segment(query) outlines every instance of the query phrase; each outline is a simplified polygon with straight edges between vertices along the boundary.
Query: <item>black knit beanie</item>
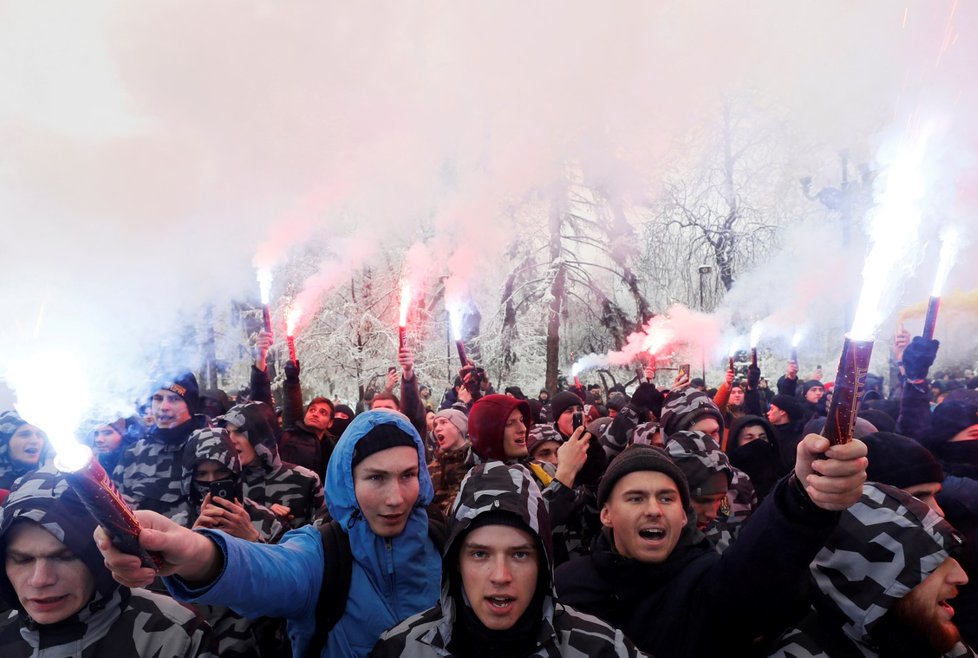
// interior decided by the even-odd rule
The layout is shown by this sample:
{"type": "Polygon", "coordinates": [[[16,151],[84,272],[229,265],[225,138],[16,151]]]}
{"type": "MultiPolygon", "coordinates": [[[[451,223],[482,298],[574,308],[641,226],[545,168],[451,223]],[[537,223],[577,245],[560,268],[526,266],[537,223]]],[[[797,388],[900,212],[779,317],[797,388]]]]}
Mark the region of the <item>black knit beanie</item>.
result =
{"type": "Polygon", "coordinates": [[[935,408],[931,416],[930,425],[921,441],[927,447],[932,449],[950,440],[957,434],[967,428],[978,423],[978,405],[975,405],[957,401],[944,401],[935,408]]]}
{"type": "Polygon", "coordinates": [[[584,401],[574,393],[567,391],[562,391],[553,397],[550,404],[552,417],[555,423],[565,410],[573,406],[584,406],[584,401]]]}
{"type": "Polygon", "coordinates": [[[892,432],[875,432],[862,437],[861,441],[867,446],[869,464],[867,468],[867,479],[902,489],[921,484],[939,482],[943,482],[944,474],[941,465],[929,450],[910,438],[892,432]]]}
{"type": "Polygon", "coordinates": [[[690,506],[690,496],[688,483],[683,472],[660,447],[636,444],[628,447],[612,460],[605,472],[598,487],[598,504],[599,510],[606,503],[616,483],[623,477],[633,472],[644,471],[662,472],[675,482],[679,490],[684,510],[690,506]]]}
{"type": "Polygon", "coordinates": [[[394,424],[382,424],[373,428],[358,441],[354,449],[352,460],[352,467],[355,467],[366,458],[374,454],[387,449],[402,446],[418,449],[413,438],[394,424]]]}
{"type": "Polygon", "coordinates": [[[785,412],[788,416],[791,422],[795,422],[804,419],[805,409],[801,402],[795,397],[782,394],[778,394],[772,399],[770,404],[785,412]]]}

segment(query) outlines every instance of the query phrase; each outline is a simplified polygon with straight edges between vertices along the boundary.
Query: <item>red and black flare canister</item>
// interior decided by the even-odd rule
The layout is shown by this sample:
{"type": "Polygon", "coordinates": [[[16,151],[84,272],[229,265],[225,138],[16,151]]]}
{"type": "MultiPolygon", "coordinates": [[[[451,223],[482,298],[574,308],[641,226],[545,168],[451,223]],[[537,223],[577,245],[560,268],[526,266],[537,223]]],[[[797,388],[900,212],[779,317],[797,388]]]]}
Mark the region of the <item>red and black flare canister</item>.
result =
{"type": "Polygon", "coordinates": [[[735,369],[734,358],[732,355],[728,357],[728,367],[729,371],[734,371],[735,369]]]}
{"type": "Polygon", "coordinates": [[[828,410],[826,423],[822,434],[834,445],[844,444],[851,440],[861,398],[865,388],[867,374],[873,347],[873,340],[858,340],[846,336],[839,365],[831,403],[828,410]]]}
{"type": "Polygon", "coordinates": [[[798,361],[797,348],[793,347],[791,349],[790,356],[790,360],[791,362],[796,364],[797,366],[798,361]]]}
{"type": "Polygon", "coordinates": [[[922,337],[927,340],[933,340],[937,317],[939,311],[941,300],[940,296],[930,296],[928,303],[922,333],[922,337]]]}
{"type": "Polygon", "coordinates": [[[756,347],[752,347],[754,348],[751,348],[751,364],[753,367],[757,367],[758,363],[757,356],[757,351],[756,347]]]}
{"type": "Polygon", "coordinates": [[[75,470],[61,470],[66,480],[118,550],[140,558],[143,566],[158,570],[163,564],[163,558],[159,553],[148,551],[139,545],[138,538],[142,528],[131,510],[112,483],[103,467],[92,454],[84,466],[75,470]]]}
{"type": "Polygon", "coordinates": [[[297,360],[295,344],[295,339],[293,335],[289,334],[286,337],[290,360],[294,365],[297,360]]]}
{"type": "Polygon", "coordinates": [[[403,350],[405,346],[406,338],[406,327],[403,325],[399,325],[398,330],[399,346],[399,350],[403,350]]]}
{"type": "Polygon", "coordinates": [[[269,304],[263,304],[262,307],[263,315],[263,319],[266,332],[272,333],[272,323],[269,304]]]}

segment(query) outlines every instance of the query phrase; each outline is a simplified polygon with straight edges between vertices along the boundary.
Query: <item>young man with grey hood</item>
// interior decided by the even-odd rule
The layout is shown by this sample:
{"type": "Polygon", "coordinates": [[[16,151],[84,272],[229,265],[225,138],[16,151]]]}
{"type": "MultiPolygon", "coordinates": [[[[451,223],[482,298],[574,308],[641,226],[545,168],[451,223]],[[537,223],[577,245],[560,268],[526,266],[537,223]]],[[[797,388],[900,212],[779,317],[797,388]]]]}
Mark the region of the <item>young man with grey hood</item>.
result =
{"type": "Polygon", "coordinates": [[[515,658],[567,656],[616,657],[643,656],[622,633],[596,618],[577,611],[554,600],[552,551],[549,513],[534,476],[523,465],[491,461],[474,467],[464,480],[454,504],[450,533],[443,557],[441,599],[435,607],[409,618],[384,634],[370,655],[374,658],[423,658],[441,656],[507,656],[515,658]]]}
{"type": "Polygon", "coordinates": [[[954,623],[954,608],[948,603],[968,578],[955,557],[962,546],[962,537],[934,510],[905,492],[889,485],[868,482],[858,503],[844,513],[836,529],[810,566],[813,589],[813,610],[798,625],[784,633],[771,656],[779,658],[830,658],[892,656],[924,658],[975,656],[973,650],[961,642],[960,634],[954,623]]]}
{"type": "Polygon", "coordinates": [[[201,618],[169,598],[141,589],[130,589],[115,582],[104,563],[92,536],[97,524],[62,476],[50,466],[21,477],[0,512],[0,555],[4,567],[0,575],[0,599],[12,608],[0,622],[0,654],[6,658],[23,658],[39,656],[69,656],[81,658],[115,658],[119,656],[194,658],[210,655],[212,631],[201,618]]]}

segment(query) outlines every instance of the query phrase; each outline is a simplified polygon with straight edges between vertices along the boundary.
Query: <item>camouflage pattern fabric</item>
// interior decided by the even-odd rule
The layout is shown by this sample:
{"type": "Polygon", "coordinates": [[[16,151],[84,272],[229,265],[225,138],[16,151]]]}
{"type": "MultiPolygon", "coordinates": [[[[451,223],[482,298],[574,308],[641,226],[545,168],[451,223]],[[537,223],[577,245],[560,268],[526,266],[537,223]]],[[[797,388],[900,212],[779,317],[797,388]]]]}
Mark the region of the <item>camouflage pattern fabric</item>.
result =
{"type": "Polygon", "coordinates": [[[131,507],[155,511],[169,518],[179,517],[186,520],[190,515],[189,490],[184,476],[185,450],[187,442],[192,432],[210,426],[205,416],[197,415],[179,427],[164,430],[154,427],[124,452],[111,476],[120,493],[131,507]]]}
{"type": "MultiPolygon", "coordinates": [[[[259,646],[264,643],[275,643],[268,635],[274,636],[278,630],[274,622],[266,618],[248,619],[223,606],[198,605],[197,609],[214,629],[217,653],[222,657],[241,658],[260,658],[259,646]]],[[[196,466],[202,461],[211,460],[219,462],[229,469],[236,477],[240,477],[240,464],[237,452],[226,429],[219,427],[201,429],[194,432],[188,441],[185,453],[187,460],[184,470],[187,488],[195,487],[193,477],[196,466]]],[[[280,520],[267,508],[246,497],[242,501],[262,542],[275,542],[284,534],[285,528],[280,520]]],[[[194,506],[192,517],[184,525],[191,527],[200,513],[200,500],[194,506]]]]}
{"type": "MultiPolygon", "coordinates": [[[[922,582],[962,545],[963,539],[949,524],[926,505],[899,489],[878,483],[866,483],[861,500],[843,513],[837,528],[817,555],[810,568],[814,584],[813,596],[815,617],[829,621],[828,625],[840,637],[832,639],[866,656],[878,655],[872,637],[873,629],[892,606],[922,582]]],[[[784,633],[772,655],[785,657],[826,656],[822,648],[825,642],[806,630],[795,628],[784,633]]],[[[969,649],[960,645],[946,655],[962,656],[975,655],[969,649]]]]}
{"type": "Polygon", "coordinates": [[[458,578],[457,557],[460,542],[475,519],[482,514],[502,511],[514,514],[537,536],[543,549],[540,557],[549,590],[543,601],[542,618],[537,637],[538,647],[531,655],[542,657],[572,656],[582,658],[596,656],[620,657],[643,656],[622,633],[596,618],[555,602],[552,585],[552,563],[547,506],[532,474],[521,465],[490,461],[472,469],[463,481],[454,506],[449,539],[442,568],[442,591],[439,605],[412,617],[384,633],[370,655],[379,658],[398,656],[404,658],[453,655],[449,649],[458,605],[466,605],[465,601],[456,601],[452,595],[452,578],[458,578]]]}
{"type": "Polygon", "coordinates": [[[232,425],[244,433],[255,450],[257,459],[242,469],[243,495],[266,508],[274,504],[284,505],[290,509],[290,519],[280,519],[292,529],[311,523],[326,510],[322,485],[318,475],[304,467],[283,462],[280,458],[274,433],[265,418],[261,401],[233,406],[225,415],[215,420],[220,424],[232,425]]]}
{"type": "Polygon", "coordinates": [[[435,450],[434,459],[427,465],[435,490],[435,496],[433,502],[446,516],[450,514],[453,503],[462,481],[469,469],[468,461],[470,448],[469,443],[465,443],[456,449],[447,451],[435,450]]]}
{"type": "Polygon", "coordinates": [[[691,495],[695,497],[697,486],[712,474],[723,473],[728,477],[728,490],[726,500],[722,502],[718,516],[702,531],[720,554],[736,540],[744,521],[748,519],[757,504],[757,498],[748,476],[731,465],[728,457],[712,437],[700,431],[679,431],[670,436],[666,444],[666,451],[686,475],[690,486],[691,495]]]}
{"type": "Polygon", "coordinates": [[[80,656],[84,658],[127,656],[163,656],[186,657],[211,656],[211,630],[198,616],[169,598],[138,589],[129,589],[114,581],[94,543],[93,534],[96,523],[60,474],[51,467],[44,467],[21,479],[0,511],[0,537],[4,537],[14,523],[27,520],[37,523],[63,543],[85,564],[94,579],[95,589],[92,600],[71,618],[52,626],[38,625],[24,611],[4,570],[0,570],[0,596],[15,608],[0,621],[0,652],[6,658],[34,656],[80,656]]]}
{"type": "MultiPolygon", "coordinates": [[[[33,466],[12,462],[9,451],[9,440],[16,430],[27,423],[16,411],[8,411],[0,414],[0,488],[10,489],[16,479],[33,470],[33,466]]],[[[48,461],[51,453],[51,446],[46,440],[38,463],[42,465],[48,461]]]]}
{"type": "Polygon", "coordinates": [[[722,435],[724,424],[723,415],[713,401],[706,393],[693,389],[686,389],[682,391],[670,393],[663,405],[661,424],[667,438],[676,432],[688,429],[691,425],[705,417],[711,417],[718,421],[722,435]]]}

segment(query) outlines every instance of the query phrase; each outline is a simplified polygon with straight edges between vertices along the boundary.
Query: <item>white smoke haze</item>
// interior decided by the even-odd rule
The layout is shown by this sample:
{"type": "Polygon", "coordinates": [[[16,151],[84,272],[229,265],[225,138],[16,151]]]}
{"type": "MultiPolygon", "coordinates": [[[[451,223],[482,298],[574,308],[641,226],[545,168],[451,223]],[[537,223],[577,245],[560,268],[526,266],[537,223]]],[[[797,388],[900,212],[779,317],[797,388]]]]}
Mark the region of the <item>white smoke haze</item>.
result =
{"type": "MultiPolygon", "coordinates": [[[[825,171],[825,154],[849,147],[854,161],[871,162],[888,135],[901,132],[909,117],[936,107],[948,117],[944,157],[932,174],[958,184],[952,213],[974,221],[976,90],[969,82],[978,44],[978,5],[948,1],[825,3],[806,8],[773,0],[731,4],[562,2],[400,5],[396,3],[136,3],[95,1],[0,3],[0,204],[3,289],[8,321],[0,332],[0,377],[17,390],[9,368],[51,348],[74,356],[100,407],[121,407],[144,390],[164,350],[171,365],[199,363],[198,346],[185,332],[206,305],[258,297],[254,265],[280,268],[296,248],[324,240],[331,254],[296,293],[312,314],[330,289],[393,245],[426,244],[432,255],[426,277],[448,276],[446,297],[495,309],[499,297],[490,284],[511,266],[502,255],[513,236],[512,206],[551,196],[572,162],[586,181],[623,201],[654,197],[676,137],[696,128],[730,96],[747,95],[763,100],[771,122],[790,126],[801,142],[818,147],[784,179],[825,171]]],[[[730,318],[763,318],[772,329],[790,333],[797,322],[785,304],[816,324],[838,321],[840,301],[858,293],[849,266],[861,266],[864,251],[845,257],[825,226],[816,241],[784,237],[792,267],[739,282],[740,291],[712,323],[683,338],[712,354],[728,348],[718,344],[730,318]]],[[[950,275],[948,290],[977,279],[974,259],[964,259],[950,275]]],[[[284,287],[278,270],[272,296],[279,323],[284,287]]],[[[43,374],[53,393],[64,395],[56,368],[43,374]]]]}

